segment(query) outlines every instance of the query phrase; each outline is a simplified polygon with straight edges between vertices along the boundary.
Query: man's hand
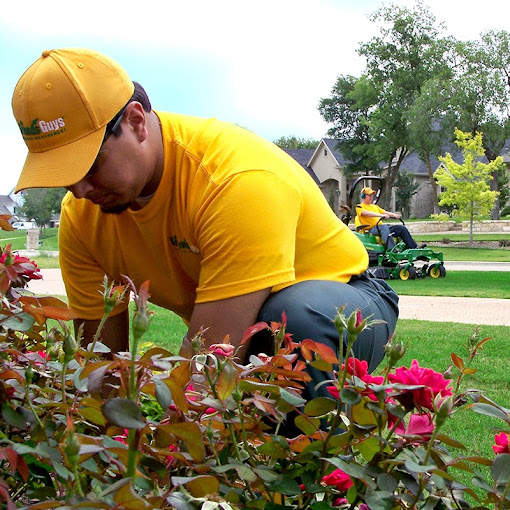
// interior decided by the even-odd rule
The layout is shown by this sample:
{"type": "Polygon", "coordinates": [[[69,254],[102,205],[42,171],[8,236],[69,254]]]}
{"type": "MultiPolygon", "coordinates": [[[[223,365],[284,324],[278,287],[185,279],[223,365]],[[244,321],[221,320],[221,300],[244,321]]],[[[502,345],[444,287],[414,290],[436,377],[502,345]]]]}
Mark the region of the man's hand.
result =
{"type": "MultiPolygon", "coordinates": [[[[190,322],[188,334],[189,339],[193,338],[201,329],[207,329],[204,334],[204,345],[207,347],[215,343],[222,343],[226,335],[230,335],[230,343],[237,347],[240,343],[244,332],[251,326],[256,323],[259,312],[264,302],[270,294],[270,288],[236,297],[216,301],[196,304],[190,322]]],[[[238,354],[243,361],[245,349],[238,354]]]]}

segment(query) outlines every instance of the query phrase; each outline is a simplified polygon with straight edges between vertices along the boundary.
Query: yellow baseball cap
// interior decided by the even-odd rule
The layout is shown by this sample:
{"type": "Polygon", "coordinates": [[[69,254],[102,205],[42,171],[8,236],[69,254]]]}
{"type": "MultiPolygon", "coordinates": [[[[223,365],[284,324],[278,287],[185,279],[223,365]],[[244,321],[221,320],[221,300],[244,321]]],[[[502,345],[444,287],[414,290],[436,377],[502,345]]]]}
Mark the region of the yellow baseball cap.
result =
{"type": "Polygon", "coordinates": [[[13,113],[29,151],[15,192],[28,188],[65,187],[76,183],[84,177],[93,163],[102,144],[108,122],[122,109],[133,95],[134,86],[126,71],[116,62],[107,56],[89,49],[67,48],[42,51],[41,57],[33,63],[21,77],[14,90],[12,101],[13,113]]]}
{"type": "Polygon", "coordinates": [[[368,195],[372,195],[376,193],[372,188],[368,187],[364,187],[361,191],[361,194],[368,195]]]}

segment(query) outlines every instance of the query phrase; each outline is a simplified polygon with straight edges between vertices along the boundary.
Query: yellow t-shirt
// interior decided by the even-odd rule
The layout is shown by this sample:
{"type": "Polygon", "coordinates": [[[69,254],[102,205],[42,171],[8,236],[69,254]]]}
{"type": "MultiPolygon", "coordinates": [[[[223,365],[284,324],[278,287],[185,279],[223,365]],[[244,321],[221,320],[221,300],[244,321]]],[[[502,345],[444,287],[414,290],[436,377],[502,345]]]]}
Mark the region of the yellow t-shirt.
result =
{"type": "Polygon", "coordinates": [[[355,222],[356,226],[361,225],[368,225],[362,230],[369,230],[377,225],[381,218],[376,216],[370,216],[362,215],[363,210],[374,212],[380,214],[384,214],[384,210],[375,204],[367,204],[361,203],[356,206],[356,220],[355,222]]]}
{"type": "Polygon", "coordinates": [[[213,119],[204,119],[175,114],[156,112],[161,121],[164,144],[164,172],[157,191],[146,206],[138,211],[127,210],[118,215],[102,213],[99,207],[85,199],[78,200],[69,192],[63,200],[60,229],[60,263],[70,305],[83,319],[99,319],[103,313],[103,303],[99,292],[105,273],[111,280],[122,281],[122,275],[128,275],[138,287],[144,280],[150,280],[151,302],[175,312],[189,322],[194,304],[228,298],[268,288],[274,292],[300,281],[318,279],[344,282],[367,269],[368,257],[363,245],[332,211],[320,190],[302,167],[283,151],[271,143],[240,127],[213,119]]]}

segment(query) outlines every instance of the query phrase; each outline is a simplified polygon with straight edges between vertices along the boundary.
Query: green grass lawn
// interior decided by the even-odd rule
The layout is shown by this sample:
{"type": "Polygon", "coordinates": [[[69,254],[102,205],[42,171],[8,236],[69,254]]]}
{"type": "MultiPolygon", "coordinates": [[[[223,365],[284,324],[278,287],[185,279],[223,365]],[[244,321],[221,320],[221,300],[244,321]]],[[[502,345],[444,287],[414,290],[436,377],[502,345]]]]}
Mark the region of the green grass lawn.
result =
{"type": "Polygon", "coordinates": [[[400,280],[385,280],[399,295],[434,296],[471,297],[505,299],[510,298],[510,272],[470,271],[448,271],[445,278],[422,278],[404,281],[400,280]]]}
{"type": "MultiPolygon", "coordinates": [[[[16,230],[14,231],[0,231],[0,244],[4,246],[11,243],[13,250],[26,250],[27,230],[16,230]]],[[[58,251],[58,228],[46,228],[41,230],[40,237],[41,246],[40,247],[41,251],[58,251]]]]}

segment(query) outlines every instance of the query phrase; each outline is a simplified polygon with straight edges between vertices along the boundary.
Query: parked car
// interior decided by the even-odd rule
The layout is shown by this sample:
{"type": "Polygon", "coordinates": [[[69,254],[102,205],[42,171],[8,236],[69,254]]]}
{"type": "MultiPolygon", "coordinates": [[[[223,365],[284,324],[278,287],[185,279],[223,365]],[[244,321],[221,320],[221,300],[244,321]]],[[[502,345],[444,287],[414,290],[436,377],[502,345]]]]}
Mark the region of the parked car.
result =
{"type": "Polygon", "coordinates": [[[30,229],[37,228],[37,226],[35,222],[27,221],[17,221],[13,223],[12,224],[13,228],[18,229],[30,229]]]}

